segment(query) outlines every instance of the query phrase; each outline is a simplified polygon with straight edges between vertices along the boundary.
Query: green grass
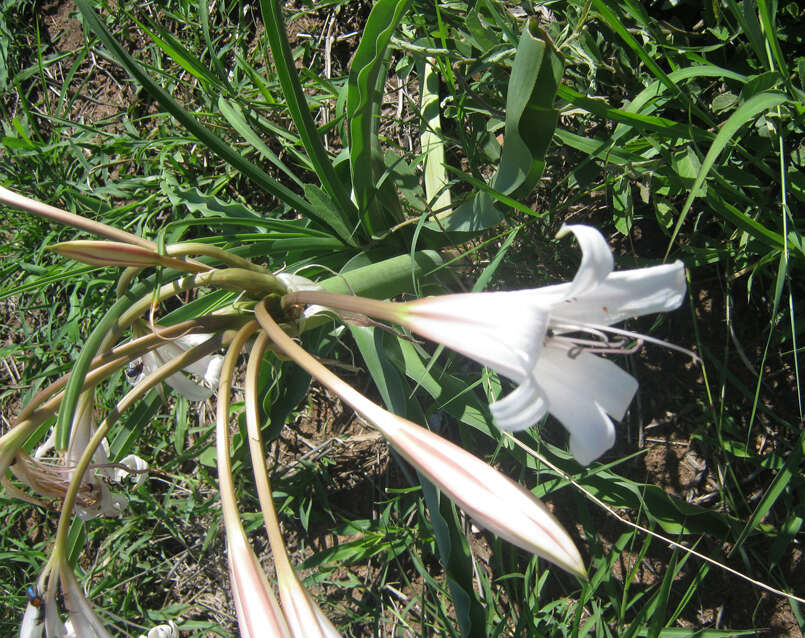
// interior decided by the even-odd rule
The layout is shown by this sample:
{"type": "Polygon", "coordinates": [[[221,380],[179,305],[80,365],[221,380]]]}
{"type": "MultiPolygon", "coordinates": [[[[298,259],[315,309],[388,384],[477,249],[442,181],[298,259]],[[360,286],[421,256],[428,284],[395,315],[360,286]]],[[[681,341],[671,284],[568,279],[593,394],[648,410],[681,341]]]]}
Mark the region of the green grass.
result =
{"type": "MultiPolygon", "coordinates": [[[[471,636],[719,636],[771,627],[781,635],[799,635],[805,626],[802,607],[612,517],[581,493],[586,490],[627,519],[774,588],[805,596],[802,574],[803,422],[799,363],[803,337],[798,315],[805,250],[801,209],[805,200],[805,64],[801,9],[794,2],[736,1],[666,5],[622,0],[549,2],[536,8],[530,37],[521,6],[488,0],[475,3],[380,2],[295,4],[276,19],[273,3],[163,1],[159,6],[89,1],[40,11],[28,2],[7,0],[0,8],[0,62],[2,140],[0,184],[42,201],[167,244],[189,239],[230,249],[274,270],[285,268],[315,279],[424,249],[441,251],[438,273],[399,274],[391,288],[428,294],[442,290],[528,288],[568,279],[575,273],[576,248],[553,238],[563,222],[594,224],[610,237],[620,269],[681,258],[688,268],[690,296],[686,306],[655,321],[631,322],[631,327],[699,352],[702,366],[650,345],[628,364],[642,386],[611,453],[587,469],[568,457],[564,431],[552,421],[517,436],[543,457],[518,449],[493,426],[481,400],[499,381],[455,355],[417,348],[415,362],[388,355],[388,366],[373,366],[371,348],[331,322],[304,338],[309,350],[362,371],[347,380],[415,420],[441,414],[445,434],[488,459],[549,503],[580,545],[591,575],[585,584],[485,533],[477,534],[449,507],[437,508],[412,472],[332,401],[307,395],[307,378],[289,362],[265,364],[264,379],[275,498],[293,559],[312,594],[345,636],[462,635],[461,612],[472,620],[471,636]],[[438,109],[420,103],[426,76],[438,109]],[[452,554],[432,522],[439,517],[451,536],[452,554]],[[58,37],[53,25],[67,25],[71,37],[58,37]],[[290,463],[321,444],[323,453],[290,463]]],[[[180,618],[185,635],[235,635],[218,500],[211,410],[155,394],[125,417],[109,438],[116,457],[134,450],[161,470],[137,490],[122,487],[131,501],[127,516],[74,526],[71,556],[81,583],[114,635],[135,635],[163,619],[180,618]]],[[[3,416],[8,422],[35,391],[72,367],[92,329],[114,302],[117,271],[67,262],[44,248],[80,233],[6,209],[0,294],[3,312],[3,416]]],[[[0,495],[0,635],[18,631],[26,592],[45,562],[58,514],[0,495]]],[[[244,521],[258,552],[268,555],[248,458],[241,444],[234,457],[244,521]]],[[[119,373],[97,391],[98,411],[111,409],[125,390],[119,373]]],[[[391,354],[411,345],[387,333],[382,346],[391,354]]],[[[187,313],[228,299],[208,295],[187,313]]],[[[380,275],[365,288],[388,294],[380,275]]]]}

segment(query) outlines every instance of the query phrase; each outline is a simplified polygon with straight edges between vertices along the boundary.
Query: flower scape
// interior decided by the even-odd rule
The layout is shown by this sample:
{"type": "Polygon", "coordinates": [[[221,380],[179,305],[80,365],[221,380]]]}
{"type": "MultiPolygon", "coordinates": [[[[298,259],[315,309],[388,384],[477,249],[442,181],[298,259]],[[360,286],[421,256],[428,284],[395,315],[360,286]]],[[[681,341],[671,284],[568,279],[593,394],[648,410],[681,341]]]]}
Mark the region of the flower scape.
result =
{"type": "MultiPolygon", "coordinates": [[[[500,538],[584,580],[587,570],[572,538],[533,493],[469,451],[417,423],[382,408],[340,378],[298,343],[300,334],[331,320],[350,322],[382,321],[451,349],[513,382],[514,390],[490,403],[490,415],[501,429],[516,431],[532,427],[550,412],[570,432],[569,449],[579,464],[589,464],[609,449],[617,437],[612,419],[622,419],[637,389],[637,381],[606,356],[634,352],[643,337],[612,326],[631,317],[673,310],[681,304],[686,289],[682,262],[617,272],[607,242],[596,229],[581,225],[565,226],[559,235],[574,234],[584,255],[573,281],[534,290],[438,295],[400,303],[345,294],[341,276],[314,282],[297,275],[275,274],[233,253],[196,243],[169,244],[159,248],[147,240],[97,224],[92,230],[104,240],[67,242],[51,247],[62,256],[91,264],[122,268],[115,303],[87,337],[71,372],[37,392],[18,414],[0,440],[0,474],[7,495],[60,510],[57,532],[38,580],[29,589],[19,637],[56,636],[103,637],[113,635],[79,586],[70,561],[69,531],[75,516],[87,521],[97,517],[125,517],[128,503],[118,486],[128,476],[131,489],[146,489],[150,464],[134,455],[112,461],[108,442],[122,416],[154,388],[170,390],[197,404],[215,395],[218,484],[232,595],[241,636],[331,637],[341,635],[300,583],[284,545],[266,464],[260,370],[267,357],[294,362],[377,431],[397,454],[479,525],[500,538]],[[234,422],[233,383],[243,371],[237,363],[247,351],[243,405],[251,467],[277,578],[265,573],[249,541],[237,503],[229,433],[234,422]],[[212,291],[234,292],[227,304],[179,321],[160,322],[160,309],[167,300],[183,299],[188,290],[201,297],[212,291]],[[96,387],[125,376],[127,391],[111,410],[95,404],[96,387]]],[[[146,630],[149,637],[179,635],[173,623],[146,630]]]]}

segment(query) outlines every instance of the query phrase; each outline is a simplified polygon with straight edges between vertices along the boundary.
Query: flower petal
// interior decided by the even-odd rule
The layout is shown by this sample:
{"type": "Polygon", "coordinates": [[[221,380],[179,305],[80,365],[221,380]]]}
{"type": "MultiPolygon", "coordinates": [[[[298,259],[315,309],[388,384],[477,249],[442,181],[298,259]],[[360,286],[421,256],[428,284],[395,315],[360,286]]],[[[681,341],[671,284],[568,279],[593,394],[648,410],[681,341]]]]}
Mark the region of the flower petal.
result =
{"type": "Polygon", "coordinates": [[[41,638],[44,629],[43,610],[42,606],[34,606],[29,602],[26,608],[20,628],[19,638],[41,638]]]}
{"type": "Polygon", "coordinates": [[[170,624],[166,624],[158,625],[149,630],[147,635],[141,635],[137,638],[179,638],[179,634],[175,624],[173,621],[169,621],[170,624]]]}
{"type": "Polygon", "coordinates": [[[120,483],[123,478],[131,476],[133,479],[133,487],[137,487],[145,480],[146,476],[144,471],[150,469],[148,462],[134,454],[129,454],[118,462],[119,465],[122,465],[136,471],[136,473],[129,472],[122,468],[118,467],[108,468],[107,475],[112,482],[120,483]]]}
{"type": "Polygon", "coordinates": [[[520,384],[527,379],[539,355],[547,329],[549,316],[546,308],[539,299],[532,300],[530,295],[517,292],[490,292],[447,295],[431,297],[399,305],[404,311],[403,324],[416,333],[442,344],[491,368],[520,384]]]}
{"type": "Polygon", "coordinates": [[[76,635],[88,638],[111,638],[90,603],[85,596],[81,587],[77,581],[71,567],[65,561],[60,564],[59,573],[65,605],[69,614],[69,620],[72,624],[76,635]]]}
{"type": "Polygon", "coordinates": [[[86,521],[102,516],[111,518],[121,516],[128,506],[128,501],[127,497],[121,494],[112,492],[104,481],[93,478],[91,484],[94,490],[98,492],[99,496],[96,502],[90,506],[84,506],[76,504],[76,513],[80,519],[86,521]]]}
{"type": "Polygon", "coordinates": [[[548,412],[548,403],[544,392],[537,382],[532,373],[517,388],[504,398],[489,405],[490,410],[498,426],[506,431],[518,431],[526,429],[536,424],[548,412]]]}
{"type": "Polygon", "coordinates": [[[174,622],[170,620],[170,624],[164,624],[153,627],[152,629],[148,631],[147,638],[178,638],[179,634],[174,622]]]}
{"type": "MultiPolygon", "coordinates": [[[[684,265],[680,260],[670,264],[629,270],[612,273],[601,283],[582,297],[568,298],[565,303],[558,303],[552,308],[551,315],[552,322],[565,322],[605,325],[611,325],[629,318],[657,312],[666,312],[678,308],[684,299],[686,288],[684,265]]],[[[548,287],[540,292],[544,298],[551,293],[556,296],[564,285],[548,287]]]]}
{"type": "Polygon", "coordinates": [[[549,340],[535,369],[535,375],[548,398],[550,412],[555,414],[556,397],[561,396],[567,400],[573,397],[572,403],[577,403],[581,400],[598,403],[609,414],[618,420],[622,419],[638,388],[637,380],[610,360],[585,352],[571,358],[568,347],[557,345],[549,340]]]}
{"type": "Polygon", "coordinates": [[[585,465],[596,459],[614,444],[615,436],[614,427],[607,413],[618,419],[622,418],[638,387],[637,381],[611,361],[583,352],[574,358],[568,356],[568,350],[549,341],[536,367],[535,373],[548,399],[549,410],[571,434],[571,451],[578,462],[585,465]]]}
{"type": "Polygon", "coordinates": [[[580,434],[571,432],[569,443],[569,450],[578,463],[582,465],[588,465],[598,458],[614,445],[615,439],[615,428],[611,420],[600,406],[596,404],[585,404],[575,412],[574,418],[579,418],[581,412],[589,411],[585,418],[585,430],[580,434]]]}
{"type": "MultiPolygon", "coordinates": [[[[212,394],[212,390],[201,385],[189,379],[180,371],[165,378],[164,381],[177,392],[191,401],[199,402],[208,399],[212,394]]],[[[166,352],[163,345],[159,348],[143,354],[144,369],[144,373],[147,374],[154,371],[175,357],[166,356],[166,352]]],[[[183,354],[183,350],[178,354],[183,354]]]]}
{"type": "Polygon", "coordinates": [[[614,267],[614,261],[611,250],[606,240],[600,232],[593,227],[585,225],[563,225],[556,237],[562,238],[568,231],[574,234],[582,250],[582,259],[575,276],[567,292],[568,299],[586,294],[597,286],[610,275],[614,267]]]}

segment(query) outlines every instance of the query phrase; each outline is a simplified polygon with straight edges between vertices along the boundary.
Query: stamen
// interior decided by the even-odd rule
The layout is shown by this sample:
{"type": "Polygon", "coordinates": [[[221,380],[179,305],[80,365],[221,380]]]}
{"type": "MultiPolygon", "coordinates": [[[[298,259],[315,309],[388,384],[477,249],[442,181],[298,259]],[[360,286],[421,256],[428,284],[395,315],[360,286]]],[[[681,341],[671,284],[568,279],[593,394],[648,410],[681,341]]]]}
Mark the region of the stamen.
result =
{"type": "MultiPolygon", "coordinates": [[[[661,346],[687,355],[697,363],[701,363],[701,359],[697,354],[690,350],[674,344],[646,335],[605,325],[578,323],[580,324],[567,324],[558,322],[551,325],[556,332],[584,332],[596,336],[607,333],[623,336],[636,341],[636,345],[630,351],[620,347],[613,353],[622,354],[631,354],[642,346],[643,342],[661,346]]],[[[582,343],[583,340],[569,338],[573,344],[582,343]]],[[[577,357],[579,353],[575,353],[572,358],[577,357]]],[[[605,342],[610,343],[606,338],[605,342]]],[[[605,352],[610,352],[608,348],[605,352]]],[[[553,337],[557,339],[562,337],[553,337]]],[[[591,352],[594,350],[586,350],[591,352]]]]}
{"type": "Polygon", "coordinates": [[[573,337],[555,337],[551,340],[564,344],[568,346],[567,355],[570,359],[575,359],[583,352],[594,354],[605,354],[628,355],[633,354],[641,348],[643,343],[643,339],[632,340],[620,339],[604,342],[611,345],[607,347],[601,347],[603,342],[575,338],[573,337]]]}

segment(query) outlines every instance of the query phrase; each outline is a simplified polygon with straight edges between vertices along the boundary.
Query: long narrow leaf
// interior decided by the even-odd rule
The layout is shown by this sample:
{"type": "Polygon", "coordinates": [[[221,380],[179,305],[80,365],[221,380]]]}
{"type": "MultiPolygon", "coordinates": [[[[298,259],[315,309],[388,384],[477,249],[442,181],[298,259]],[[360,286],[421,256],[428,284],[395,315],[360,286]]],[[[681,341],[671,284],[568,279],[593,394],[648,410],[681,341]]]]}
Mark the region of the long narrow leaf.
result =
{"type": "Polygon", "coordinates": [[[90,6],[88,0],[75,0],[87,24],[117,60],[148,92],[164,108],[194,135],[214,152],[265,190],[301,213],[315,218],[315,212],[305,200],[272,178],[204,126],[190,113],[183,108],[160,86],[144,71],[138,61],[133,58],[114,37],[90,6]]]}
{"type": "MultiPolygon", "coordinates": [[[[514,202],[529,195],[544,171],[546,153],[555,131],[558,113],[553,104],[560,85],[563,69],[563,61],[546,36],[533,23],[528,23],[521,36],[507,88],[505,139],[498,168],[489,185],[484,185],[476,195],[445,218],[439,220],[438,225],[453,231],[478,231],[494,226],[502,219],[503,213],[493,200],[502,203],[514,202]]],[[[472,178],[461,177],[472,183],[472,178]]]]}
{"type": "Polygon", "coordinates": [[[353,192],[365,230],[370,235],[380,234],[400,220],[389,219],[387,212],[382,210],[378,204],[377,182],[382,171],[382,157],[378,157],[379,149],[375,148],[378,122],[377,109],[380,98],[377,94],[377,87],[381,79],[387,47],[392,34],[409,5],[411,0],[378,0],[374,5],[368,19],[359,45],[354,56],[348,79],[347,107],[353,192]]]}
{"type": "MultiPolygon", "coordinates": [[[[277,0],[261,0],[261,10],[274,62],[289,112],[295,123],[300,137],[318,176],[324,188],[335,203],[335,208],[340,214],[343,227],[350,228],[357,224],[358,213],[344,185],[338,177],[319,136],[317,128],[311,116],[294,64],[294,59],[287,38],[280,8],[277,0]]],[[[352,245],[357,245],[351,236],[341,236],[342,240],[352,245]]]]}
{"type": "Polygon", "coordinates": [[[784,94],[776,92],[764,92],[754,96],[741,105],[727,120],[721,127],[707,153],[694,183],[679,216],[670,240],[666,255],[668,255],[679,231],[686,218],[692,204],[713,165],[720,154],[740,128],[757,115],[785,102],[787,98],[784,94]]]}

